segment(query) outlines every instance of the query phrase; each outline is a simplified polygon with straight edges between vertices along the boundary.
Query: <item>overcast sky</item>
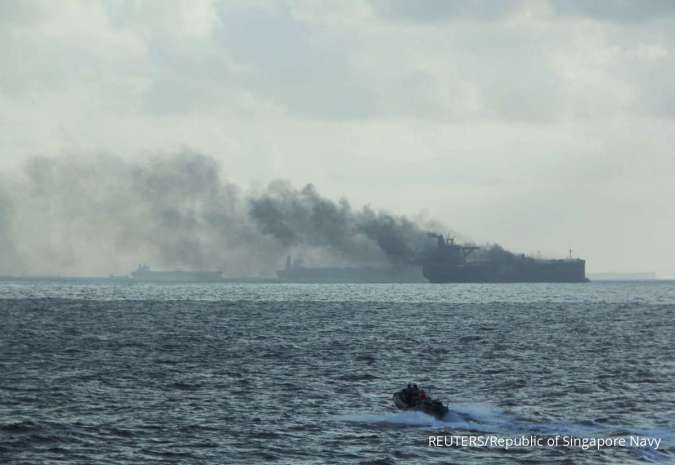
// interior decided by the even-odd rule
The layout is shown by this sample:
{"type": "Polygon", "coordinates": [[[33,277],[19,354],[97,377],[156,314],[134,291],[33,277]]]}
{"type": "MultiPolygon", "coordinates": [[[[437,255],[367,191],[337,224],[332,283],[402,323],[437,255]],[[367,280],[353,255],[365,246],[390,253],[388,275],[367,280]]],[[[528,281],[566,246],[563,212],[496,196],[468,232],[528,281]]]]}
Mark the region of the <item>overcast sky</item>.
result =
{"type": "Polygon", "coordinates": [[[9,174],[30,156],[111,152],[130,159],[148,153],[172,153],[185,147],[220,159],[225,177],[242,185],[261,185],[280,177],[300,186],[311,181],[324,196],[347,197],[356,205],[369,204],[413,216],[422,213],[479,242],[497,242],[517,251],[565,256],[569,248],[588,260],[588,271],[651,271],[675,276],[675,46],[675,0],[461,1],[428,0],[296,1],[15,1],[0,1],[0,169],[9,174]]]}

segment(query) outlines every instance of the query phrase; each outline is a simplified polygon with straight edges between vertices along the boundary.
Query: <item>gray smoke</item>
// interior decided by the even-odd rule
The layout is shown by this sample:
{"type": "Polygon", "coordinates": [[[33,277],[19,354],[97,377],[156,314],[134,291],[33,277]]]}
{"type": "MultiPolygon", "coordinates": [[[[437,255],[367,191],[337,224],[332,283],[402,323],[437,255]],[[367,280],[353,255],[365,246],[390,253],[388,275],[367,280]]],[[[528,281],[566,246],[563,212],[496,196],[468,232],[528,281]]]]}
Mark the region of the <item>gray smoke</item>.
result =
{"type": "Polygon", "coordinates": [[[426,237],[417,223],[402,217],[366,208],[354,210],[345,199],[335,202],[319,195],[312,185],[297,189],[282,181],[274,181],[261,193],[247,193],[221,177],[219,165],[214,159],[197,153],[185,152],[169,156],[158,156],[132,161],[110,154],[80,156],[34,157],[27,162],[21,172],[3,180],[4,194],[0,190],[0,252],[4,256],[0,274],[127,274],[137,263],[147,263],[158,269],[220,269],[230,276],[269,274],[278,268],[287,254],[301,255],[322,263],[384,264],[410,262],[418,245],[426,237]]]}
{"type": "Polygon", "coordinates": [[[300,190],[293,188],[286,183],[278,182],[270,185],[268,191],[258,198],[250,198],[250,214],[259,226],[261,232],[273,236],[285,247],[304,245],[324,248],[340,256],[360,262],[378,262],[384,259],[393,264],[413,263],[415,252],[426,236],[416,224],[404,217],[397,217],[385,212],[376,212],[366,206],[361,211],[354,211],[347,200],[343,198],[337,203],[320,196],[311,183],[300,190]]]}
{"type": "Polygon", "coordinates": [[[11,236],[13,215],[13,210],[8,195],[0,189],[0,275],[8,275],[14,273],[22,273],[24,268],[15,247],[11,236]]]}
{"type": "Polygon", "coordinates": [[[515,254],[505,249],[501,246],[497,244],[484,244],[471,258],[475,260],[481,260],[496,263],[502,263],[507,264],[519,259],[521,256],[515,254]]]}

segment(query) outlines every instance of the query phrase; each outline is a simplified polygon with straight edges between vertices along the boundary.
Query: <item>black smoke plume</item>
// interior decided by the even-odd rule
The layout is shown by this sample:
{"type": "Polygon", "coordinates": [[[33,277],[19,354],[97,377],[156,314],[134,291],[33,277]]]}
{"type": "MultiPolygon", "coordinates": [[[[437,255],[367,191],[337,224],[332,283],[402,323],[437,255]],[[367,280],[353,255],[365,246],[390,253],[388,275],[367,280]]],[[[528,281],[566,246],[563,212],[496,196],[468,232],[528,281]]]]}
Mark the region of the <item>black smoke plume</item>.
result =
{"type": "Polygon", "coordinates": [[[270,274],[280,266],[286,254],[302,255],[321,263],[379,264],[411,262],[420,243],[426,239],[422,228],[409,219],[369,208],[354,209],[345,198],[335,202],[321,196],[311,184],[299,190],[282,181],[273,182],[261,192],[244,192],[237,185],[222,179],[219,164],[212,158],[191,151],[130,161],[116,155],[100,154],[83,156],[35,157],[27,161],[22,172],[5,175],[0,186],[0,252],[3,258],[0,275],[31,274],[92,275],[128,273],[137,263],[147,263],[158,269],[221,270],[231,276],[270,274]]]}
{"type": "Polygon", "coordinates": [[[262,233],[275,237],[285,247],[306,245],[324,248],[341,256],[366,261],[378,261],[383,258],[394,264],[413,263],[416,248],[424,238],[424,233],[415,223],[404,217],[397,217],[385,212],[375,212],[369,206],[355,212],[346,199],[342,199],[337,203],[320,196],[313,185],[309,184],[300,190],[294,189],[286,183],[278,182],[270,185],[269,189],[259,197],[250,199],[250,213],[262,233]]]}

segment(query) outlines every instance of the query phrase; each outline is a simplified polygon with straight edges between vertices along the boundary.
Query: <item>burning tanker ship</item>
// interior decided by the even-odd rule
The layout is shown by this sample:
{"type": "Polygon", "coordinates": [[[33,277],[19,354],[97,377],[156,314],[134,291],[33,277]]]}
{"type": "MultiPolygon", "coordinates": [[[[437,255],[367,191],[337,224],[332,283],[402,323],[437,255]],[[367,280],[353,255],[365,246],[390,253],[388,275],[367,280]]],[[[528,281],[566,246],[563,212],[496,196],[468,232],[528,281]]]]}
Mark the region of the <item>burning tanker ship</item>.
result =
{"type": "Polygon", "coordinates": [[[404,265],[399,264],[386,267],[305,267],[300,260],[294,262],[288,256],[285,269],[278,271],[277,275],[280,282],[325,283],[411,283],[428,281],[434,283],[497,283],[520,282],[586,282],[585,261],[577,258],[557,259],[540,259],[511,253],[497,246],[490,248],[456,244],[454,239],[430,232],[428,236],[434,242],[419,252],[404,265]]]}
{"type": "Polygon", "coordinates": [[[424,251],[418,260],[422,268],[423,275],[432,283],[466,282],[485,283],[518,282],[584,282],[588,281],[585,274],[585,260],[571,257],[567,259],[541,259],[520,255],[513,254],[497,247],[489,250],[482,256],[471,259],[477,251],[482,251],[480,247],[456,244],[454,239],[445,237],[441,235],[431,233],[428,235],[436,240],[436,247],[424,251]]]}

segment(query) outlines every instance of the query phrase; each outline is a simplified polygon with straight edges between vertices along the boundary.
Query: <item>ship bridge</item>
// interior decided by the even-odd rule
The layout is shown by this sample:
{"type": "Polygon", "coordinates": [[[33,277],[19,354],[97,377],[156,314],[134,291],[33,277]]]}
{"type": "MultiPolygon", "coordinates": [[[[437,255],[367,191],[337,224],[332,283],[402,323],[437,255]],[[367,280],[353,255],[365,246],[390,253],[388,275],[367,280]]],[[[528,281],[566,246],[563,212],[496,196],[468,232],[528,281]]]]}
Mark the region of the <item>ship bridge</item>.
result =
{"type": "Polygon", "coordinates": [[[465,263],[470,255],[480,247],[476,246],[470,246],[457,244],[454,237],[446,237],[441,234],[431,233],[427,233],[428,237],[434,238],[437,243],[437,247],[428,258],[435,260],[460,264],[465,263]]]}

